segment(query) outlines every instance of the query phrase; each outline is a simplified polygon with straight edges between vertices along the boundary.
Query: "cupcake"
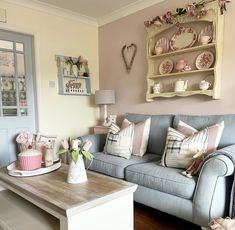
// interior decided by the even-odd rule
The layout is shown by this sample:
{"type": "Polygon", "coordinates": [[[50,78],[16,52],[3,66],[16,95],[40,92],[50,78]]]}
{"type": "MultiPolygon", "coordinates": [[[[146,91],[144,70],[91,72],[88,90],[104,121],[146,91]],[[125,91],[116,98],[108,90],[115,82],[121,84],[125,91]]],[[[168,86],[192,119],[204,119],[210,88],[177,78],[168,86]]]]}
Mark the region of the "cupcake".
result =
{"type": "Polygon", "coordinates": [[[34,170],[40,168],[41,168],[42,158],[42,153],[40,151],[33,149],[28,149],[18,154],[19,163],[21,170],[29,171],[34,170]]]}

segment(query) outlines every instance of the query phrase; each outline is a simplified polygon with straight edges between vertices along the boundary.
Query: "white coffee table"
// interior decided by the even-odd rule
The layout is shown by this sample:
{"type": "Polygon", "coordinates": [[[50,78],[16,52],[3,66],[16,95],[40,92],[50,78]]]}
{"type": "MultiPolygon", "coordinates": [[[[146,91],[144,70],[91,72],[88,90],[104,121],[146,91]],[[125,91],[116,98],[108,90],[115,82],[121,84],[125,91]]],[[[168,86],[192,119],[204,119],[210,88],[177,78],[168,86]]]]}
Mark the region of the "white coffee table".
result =
{"type": "Polygon", "coordinates": [[[61,168],[56,171],[39,176],[21,178],[9,176],[5,167],[0,170],[0,185],[20,196],[58,219],[60,228],[62,230],[94,230],[92,229],[101,230],[133,230],[133,194],[137,187],[137,185],[121,180],[116,179],[92,172],[88,172],[88,181],[84,183],[73,185],[66,182],[68,167],[67,165],[62,164],[61,168]]]}

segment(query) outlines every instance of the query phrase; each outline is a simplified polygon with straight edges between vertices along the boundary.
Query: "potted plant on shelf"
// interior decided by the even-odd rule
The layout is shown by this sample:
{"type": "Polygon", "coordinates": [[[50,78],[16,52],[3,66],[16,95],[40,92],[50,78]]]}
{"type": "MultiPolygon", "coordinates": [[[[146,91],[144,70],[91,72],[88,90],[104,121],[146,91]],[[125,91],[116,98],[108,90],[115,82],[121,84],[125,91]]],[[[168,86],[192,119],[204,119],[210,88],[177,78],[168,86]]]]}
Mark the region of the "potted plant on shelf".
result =
{"type": "Polygon", "coordinates": [[[68,140],[64,139],[60,142],[62,147],[58,152],[57,154],[60,155],[66,154],[70,157],[70,161],[68,173],[67,182],[73,184],[86,182],[87,181],[87,177],[83,159],[83,157],[88,160],[92,160],[93,159],[93,155],[89,152],[90,147],[92,146],[92,142],[88,140],[85,140],[83,144],[80,139],[73,139],[69,138],[68,140]]]}

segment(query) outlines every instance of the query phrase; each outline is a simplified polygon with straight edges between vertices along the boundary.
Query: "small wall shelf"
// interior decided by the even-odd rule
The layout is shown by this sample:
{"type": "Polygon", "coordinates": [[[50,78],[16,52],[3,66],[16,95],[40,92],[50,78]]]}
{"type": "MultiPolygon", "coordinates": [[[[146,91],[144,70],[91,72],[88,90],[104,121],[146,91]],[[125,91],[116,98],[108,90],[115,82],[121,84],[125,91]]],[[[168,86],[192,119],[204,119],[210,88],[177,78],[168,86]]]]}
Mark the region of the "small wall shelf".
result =
{"type": "Polygon", "coordinates": [[[147,60],[148,64],[147,83],[146,101],[150,102],[160,97],[170,98],[175,96],[184,97],[194,95],[206,95],[216,99],[220,99],[221,75],[221,70],[223,43],[223,37],[224,15],[221,15],[217,0],[206,3],[204,9],[207,13],[199,18],[193,17],[187,14],[181,15],[177,15],[175,19],[177,23],[169,24],[171,23],[152,24],[147,27],[147,60]],[[174,92],[177,80],[183,82],[180,78],[184,78],[184,81],[187,82],[185,91],[179,92],[174,92]],[[180,60],[187,64],[187,68],[179,71],[176,64],[180,60]],[[207,81],[209,86],[208,90],[200,90],[199,84],[204,80],[207,81]],[[206,36],[211,39],[204,43],[201,38],[206,36]],[[160,51],[156,51],[155,47],[159,48],[160,51]],[[210,56],[208,58],[208,52],[210,56]],[[154,91],[154,86],[156,90],[154,91]]]}
{"type": "Polygon", "coordinates": [[[91,95],[91,91],[90,76],[89,71],[88,64],[86,60],[81,60],[80,64],[79,62],[79,58],[70,57],[58,55],[55,56],[55,57],[57,64],[58,72],[59,94],[64,95],[72,95],[85,96],[89,96],[91,95]],[[76,65],[74,64],[77,63],[76,65]]]}

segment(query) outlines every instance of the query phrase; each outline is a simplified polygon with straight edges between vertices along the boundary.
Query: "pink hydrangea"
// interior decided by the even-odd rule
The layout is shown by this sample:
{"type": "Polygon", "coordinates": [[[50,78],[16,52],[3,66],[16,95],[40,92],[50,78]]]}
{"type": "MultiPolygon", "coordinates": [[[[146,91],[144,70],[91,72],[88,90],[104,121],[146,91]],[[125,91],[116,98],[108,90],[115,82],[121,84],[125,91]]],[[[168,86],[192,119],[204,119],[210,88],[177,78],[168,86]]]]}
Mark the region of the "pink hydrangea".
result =
{"type": "Polygon", "coordinates": [[[193,17],[196,15],[195,10],[195,5],[193,4],[189,4],[186,6],[186,10],[189,15],[193,17]]]}
{"type": "Polygon", "coordinates": [[[172,23],[174,17],[171,11],[168,11],[167,13],[162,16],[163,20],[167,23],[172,23]]]}

